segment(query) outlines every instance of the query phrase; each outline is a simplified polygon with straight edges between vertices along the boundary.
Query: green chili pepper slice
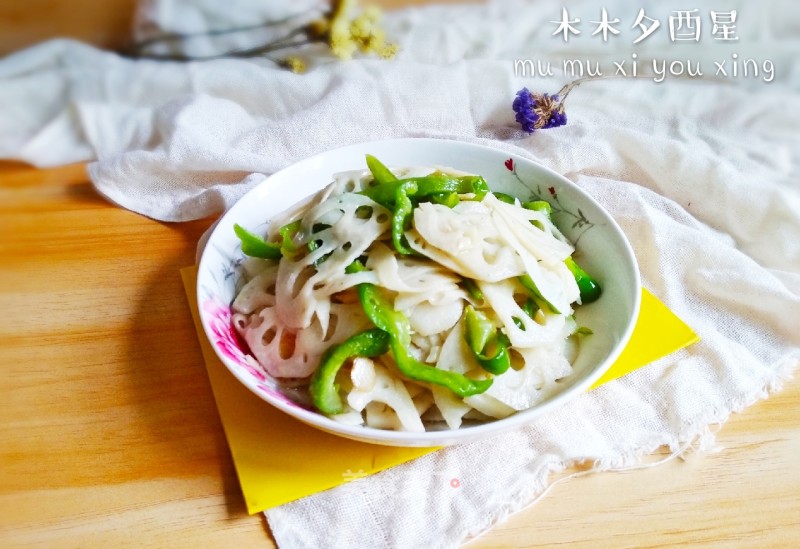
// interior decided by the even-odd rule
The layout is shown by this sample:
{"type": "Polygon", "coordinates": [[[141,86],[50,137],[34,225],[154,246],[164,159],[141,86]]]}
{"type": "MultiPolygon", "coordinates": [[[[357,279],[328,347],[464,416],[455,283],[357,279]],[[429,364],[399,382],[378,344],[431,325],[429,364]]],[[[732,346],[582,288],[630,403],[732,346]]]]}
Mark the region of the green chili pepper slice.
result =
{"type": "Polygon", "coordinates": [[[336,375],[347,360],[357,357],[375,357],[383,354],[389,350],[389,337],[388,332],[376,328],[356,334],[338,345],[331,346],[323,355],[320,365],[312,376],[309,389],[313,404],[323,413],[331,415],[342,413],[345,409],[339,394],[339,388],[335,381],[336,375]]]}
{"type": "Polygon", "coordinates": [[[413,200],[429,199],[434,201],[444,194],[448,195],[448,206],[452,208],[457,202],[460,194],[473,193],[477,199],[482,199],[488,191],[488,186],[483,178],[476,176],[453,177],[440,174],[434,174],[424,177],[400,179],[384,182],[359,193],[392,210],[392,238],[394,246],[398,253],[408,255],[414,253],[404,241],[404,232],[410,228],[410,221],[414,206],[413,200]]]}
{"type": "Polygon", "coordinates": [[[528,316],[532,319],[534,318],[536,313],[539,309],[539,307],[535,300],[529,297],[523,305],[522,309],[525,313],[528,316]]]}
{"type": "Polygon", "coordinates": [[[488,185],[483,177],[477,176],[451,176],[439,173],[435,173],[427,176],[392,180],[384,182],[359,192],[389,209],[396,205],[396,194],[398,189],[406,183],[413,183],[417,186],[413,193],[408,193],[408,196],[417,200],[430,199],[434,196],[446,193],[455,193],[459,195],[468,194],[473,194],[476,200],[482,200],[489,191],[488,185]]]}
{"type": "Polygon", "coordinates": [[[448,192],[446,193],[437,193],[430,195],[430,201],[435,204],[443,205],[449,208],[455,207],[460,201],[458,193],[454,192],[448,192]]]}
{"type": "Polygon", "coordinates": [[[399,179],[373,155],[366,155],[367,165],[377,184],[364,190],[359,193],[392,210],[392,239],[394,247],[399,254],[408,255],[413,253],[405,240],[404,233],[411,227],[411,217],[415,203],[426,199],[452,207],[456,205],[461,194],[473,194],[477,200],[482,200],[489,190],[487,182],[481,176],[450,176],[437,172],[427,176],[399,179]]]}
{"type": "Polygon", "coordinates": [[[261,237],[249,231],[238,224],[234,224],[234,232],[241,242],[242,251],[245,255],[266,259],[280,259],[281,255],[281,247],[277,245],[267,242],[261,237]]]}
{"type": "Polygon", "coordinates": [[[569,256],[564,262],[573,275],[579,288],[582,304],[590,303],[597,300],[600,296],[602,292],[601,287],[598,282],[585,271],[569,256]]]}
{"type": "Polygon", "coordinates": [[[495,331],[495,327],[485,314],[475,310],[472,306],[467,306],[465,310],[465,336],[470,347],[476,352],[482,351],[489,341],[495,331]]]}
{"type": "Polygon", "coordinates": [[[488,185],[483,177],[470,175],[464,176],[453,176],[437,172],[429,175],[420,177],[408,178],[401,181],[412,181],[416,183],[418,188],[415,198],[425,198],[435,194],[446,192],[454,192],[458,194],[474,194],[477,201],[482,200],[489,191],[488,185]]]}
{"type": "MultiPolygon", "coordinates": [[[[540,308],[536,302],[532,297],[528,297],[525,301],[521,308],[525,315],[535,320],[535,315],[540,308]]],[[[526,329],[524,323],[521,318],[515,317],[511,317],[517,327],[523,331],[526,329]]]]}
{"type": "Polygon", "coordinates": [[[355,260],[349,265],[345,269],[345,274],[353,274],[365,271],[366,269],[362,261],[363,259],[363,257],[355,260]]]}
{"type": "Polygon", "coordinates": [[[393,181],[397,181],[397,177],[379,160],[374,156],[367,154],[366,157],[366,163],[375,181],[379,185],[384,185],[393,181]]]}
{"type": "Polygon", "coordinates": [[[280,248],[282,255],[288,257],[294,256],[299,250],[293,241],[294,236],[298,233],[301,227],[301,220],[296,220],[283,226],[279,230],[279,234],[281,235],[282,241],[280,248]]]}
{"type": "MultiPolygon", "coordinates": [[[[521,204],[523,208],[540,212],[544,214],[548,220],[551,220],[552,206],[548,202],[541,200],[536,200],[538,201],[524,202],[521,204]]],[[[531,224],[544,231],[545,227],[541,221],[537,220],[531,220],[531,224]]]]}
{"type": "Polygon", "coordinates": [[[402,186],[402,182],[396,180],[394,181],[370,187],[358,193],[367,197],[389,209],[395,208],[396,196],[398,189],[402,186]]]}
{"type": "Polygon", "coordinates": [[[512,204],[512,205],[516,203],[516,198],[506,193],[494,191],[491,193],[500,201],[505,203],[512,204]]]}
{"type": "Polygon", "coordinates": [[[481,301],[484,299],[484,295],[478,286],[475,280],[468,278],[464,278],[463,281],[465,289],[469,295],[471,297],[477,301],[481,301]]]}
{"type": "Polygon", "coordinates": [[[531,210],[543,212],[549,220],[551,218],[552,210],[552,206],[547,201],[541,200],[535,200],[537,201],[523,202],[521,205],[523,208],[531,210]]]}
{"type": "MultiPolygon", "coordinates": [[[[298,253],[299,249],[293,240],[294,236],[298,233],[301,227],[301,220],[296,220],[283,226],[278,230],[281,237],[281,243],[280,245],[267,242],[261,237],[245,229],[238,224],[234,224],[234,232],[240,240],[242,244],[242,251],[245,255],[267,259],[279,259],[283,256],[291,257],[298,253]]],[[[310,246],[306,249],[313,251],[310,246]]]]}
{"type": "Polygon", "coordinates": [[[410,228],[413,209],[413,204],[409,196],[416,192],[417,186],[412,182],[408,181],[404,181],[397,187],[395,198],[395,208],[393,214],[391,223],[393,244],[397,252],[404,255],[409,255],[413,253],[413,249],[409,248],[404,236],[405,231],[410,228]]]}
{"type": "MultiPolygon", "coordinates": [[[[459,397],[464,397],[485,392],[492,384],[492,379],[478,380],[471,379],[457,372],[442,370],[414,359],[409,353],[408,348],[411,341],[411,331],[409,321],[403,313],[395,311],[387,299],[375,285],[368,283],[363,283],[358,286],[359,296],[364,310],[368,318],[374,323],[376,327],[386,332],[390,339],[389,345],[398,368],[402,374],[411,379],[418,381],[426,382],[446,387],[459,397]]],[[[362,268],[350,266],[351,272],[356,272],[362,268]]]]}
{"type": "Polygon", "coordinates": [[[509,341],[503,333],[496,329],[487,316],[481,312],[476,310],[471,306],[467,306],[465,314],[465,336],[467,343],[480,365],[487,371],[496,375],[506,372],[510,366],[510,357],[508,349],[509,341]]]}
{"type": "Polygon", "coordinates": [[[523,286],[530,292],[532,297],[539,307],[543,309],[545,305],[552,313],[561,314],[559,310],[543,297],[530,275],[526,274],[517,278],[523,286]]]}
{"type": "Polygon", "coordinates": [[[376,185],[358,193],[369,197],[376,202],[388,208],[394,208],[397,191],[401,185],[398,181],[398,179],[382,162],[375,157],[368,154],[366,157],[366,162],[376,185]]]}

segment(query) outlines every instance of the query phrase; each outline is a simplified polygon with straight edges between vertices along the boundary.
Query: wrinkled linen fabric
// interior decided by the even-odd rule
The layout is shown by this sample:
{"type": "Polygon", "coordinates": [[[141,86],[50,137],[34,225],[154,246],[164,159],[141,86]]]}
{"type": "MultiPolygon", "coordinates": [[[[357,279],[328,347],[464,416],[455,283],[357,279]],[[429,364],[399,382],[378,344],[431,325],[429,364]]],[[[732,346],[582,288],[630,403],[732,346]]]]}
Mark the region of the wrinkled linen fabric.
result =
{"type": "MultiPolygon", "coordinates": [[[[52,41],[0,60],[0,156],[46,166],[93,159],[88,171],[98,191],[121,206],[160,220],[182,221],[220,213],[265,176],[311,154],[350,143],[392,137],[425,136],[477,142],[531,158],[569,177],[607,208],[632,242],[645,285],[700,334],[701,342],[576,399],[526,427],[488,440],[445,449],[414,461],[265,512],[280,547],[453,547],[483,532],[543,494],[554,473],[581,462],[596,471],[633,467],[664,445],[675,453],[713,445],[713,428],[788,381],[800,361],[800,89],[800,15],[789,2],[761,2],[756,13],[741,2],[720,1],[714,10],[738,12],[736,44],[713,40],[708,12],[702,10],[704,33],[700,43],[671,43],[665,28],[672,11],[687,8],[672,2],[645,5],[649,17],[661,21],[661,31],[635,47],[633,22],[642,5],[621,0],[605,2],[610,17],[621,18],[619,37],[590,36],[601,9],[586,2],[570,4],[570,18],[580,17],[582,34],[566,43],[554,32],[563,5],[547,0],[409,9],[386,14],[386,27],[403,49],[395,61],[364,59],[337,63],[319,47],[308,50],[309,74],[293,75],[264,60],[223,60],[184,64],[129,60],[70,41],[52,41]],[[568,96],[568,125],[527,135],[519,130],[509,105],[520,87],[552,93],[572,78],[561,71],[563,59],[587,59],[601,63],[607,76],[623,58],[629,71],[636,52],[642,77],[584,83],[568,96]],[[702,63],[703,78],[654,77],[652,59],[702,63]],[[760,76],[726,77],[714,73],[721,59],[730,73],[734,56],[759,60],[760,76]],[[522,76],[514,72],[514,59],[552,60],[554,76],[522,76]],[[774,79],[766,81],[765,60],[774,63],[774,79]]],[[[213,1],[190,3],[164,0],[142,4],[136,36],[211,28],[213,20],[240,25],[256,14],[281,15],[244,0],[220,16],[213,1]]],[[[207,55],[232,47],[247,47],[241,37],[206,38],[191,47],[194,55],[207,55]]]]}

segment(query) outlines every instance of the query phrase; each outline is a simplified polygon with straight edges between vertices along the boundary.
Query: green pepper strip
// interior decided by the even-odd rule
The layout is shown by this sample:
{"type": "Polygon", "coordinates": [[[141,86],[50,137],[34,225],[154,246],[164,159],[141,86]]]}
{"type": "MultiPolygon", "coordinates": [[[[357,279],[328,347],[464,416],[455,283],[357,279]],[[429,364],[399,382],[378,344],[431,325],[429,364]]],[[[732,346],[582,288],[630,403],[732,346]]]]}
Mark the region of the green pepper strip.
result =
{"type": "Polygon", "coordinates": [[[410,228],[414,202],[423,199],[427,199],[453,207],[459,201],[458,194],[474,193],[476,199],[481,200],[489,190],[486,180],[479,176],[464,176],[456,177],[438,173],[422,177],[399,179],[383,164],[374,156],[366,155],[367,165],[377,185],[364,190],[359,193],[392,210],[392,240],[397,253],[410,256],[413,252],[404,240],[404,232],[410,228]]]}
{"type": "Polygon", "coordinates": [[[469,296],[478,301],[482,301],[484,299],[484,295],[478,286],[474,279],[464,278],[463,281],[465,289],[469,295],[469,296]]]}
{"type": "MultiPolygon", "coordinates": [[[[525,301],[525,303],[520,307],[525,314],[527,316],[534,320],[535,315],[539,308],[538,304],[536,302],[532,297],[528,297],[525,301]]],[[[524,331],[526,329],[524,323],[521,318],[516,317],[512,317],[512,319],[518,328],[524,331]]]]}
{"type": "Polygon", "coordinates": [[[234,232],[240,240],[242,244],[242,251],[245,255],[267,259],[279,259],[283,256],[294,256],[298,251],[298,247],[293,243],[293,238],[301,228],[301,221],[297,220],[280,227],[279,232],[282,241],[280,245],[274,244],[267,242],[261,237],[245,229],[238,224],[234,224],[234,232]]]}
{"type": "Polygon", "coordinates": [[[388,351],[390,337],[385,331],[375,328],[357,334],[337,345],[330,347],[323,355],[320,365],[312,376],[309,388],[313,403],[321,412],[331,415],[342,413],[345,409],[339,394],[339,386],[334,382],[338,372],[347,360],[357,357],[376,357],[388,351]]]}
{"type": "Polygon", "coordinates": [[[297,234],[301,227],[301,220],[298,219],[283,226],[278,230],[282,238],[282,242],[280,248],[282,255],[290,257],[294,255],[299,251],[293,240],[294,236],[297,234]]]}
{"type": "Polygon", "coordinates": [[[372,155],[366,154],[366,163],[375,180],[378,185],[383,185],[397,180],[397,178],[382,162],[372,155]]]}
{"type": "Polygon", "coordinates": [[[454,192],[449,192],[447,193],[437,193],[430,195],[430,201],[435,204],[443,205],[449,208],[455,207],[460,201],[458,193],[454,192]]]}
{"type": "MultiPolygon", "coordinates": [[[[483,178],[476,176],[453,177],[440,174],[434,174],[429,176],[414,178],[399,179],[383,183],[365,190],[360,193],[388,208],[393,209],[392,222],[392,238],[394,246],[397,252],[406,255],[414,253],[404,241],[404,233],[409,228],[414,205],[412,199],[417,201],[421,199],[436,197],[446,193],[464,194],[473,193],[478,199],[482,199],[488,191],[488,186],[483,178]]],[[[376,168],[376,173],[381,174],[380,170],[376,168]]]]}
{"type": "Polygon", "coordinates": [[[395,196],[395,208],[393,214],[391,223],[393,244],[397,252],[404,255],[411,255],[413,251],[405,241],[404,233],[409,227],[411,223],[411,217],[413,210],[413,204],[409,196],[414,194],[417,189],[417,185],[409,181],[403,181],[397,188],[395,196]]]}
{"type": "Polygon", "coordinates": [[[523,312],[532,319],[534,319],[534,317],[539,308],[538,304],[532,298],[528,298],[522,307],[523,312]]]}
{"type": "Polygon", "coordinates": [[[570,256],[564,262],[573,275],[579,288],[582,304],[590,303],[597,300],[600,297],[602,290],[598,282],[581,268],[570,256]]]}
{"type": "MultiPolygon", "coordinates": [[[[523,208],[540,212],[544,214],[548,220],[551,220],[552,206],[548,202],[541,200],[536,200],[538,201],[525,202],[521,204],[523,208]]],[[[537,220],[530,220],[531,224],[544,231],[545,227],[541,221],[537,220]]]]}
{"type": "Polygon", "coordinates": [[[514,205],[516,203],[516,199],[512,196],[506,193],[494,191],[493,190],[493,194],[499,201],[514,205]]]}
{"type": "Polygon", "coordinates": [[[405,183],[410,182],[416,184],[417,188],[414,193],[407,196],[418,200],[428,198],[442,193],[473,194],[477,200],[482,200],[489,190],[488,185],[481,176],[451,176],[435,173],[427,176],[392,180],[364,190],[359,193],[368,197],[389,209],[395,205],[397,189],[405,183]]]}
{"type": "Polygon", "coordinates": [[[510,358],[508,350],[509,341],[503,333],[495,329],[492,323],[485,314],[475,310],[472,306],[467,306],[465,316],[465,335],[466,341],[480,365],[487,371],[496,375],[506,372],[510,366],[510,358]]]}
{"type": "MultiPolygon", "coordinates": [[[[411,331],[409,321],[403,313],[395,311],[387,299],[375,285],[361,282],[358,286],[359,297],[367,317],[374,323],[377,328],[387,333],[390,339],[389,344],[398,368],[402,374],[410,379],[439,385],[449,389],[460,398],[485,392],[492,384],[492,379],[474,380],[456,372],[442,370],[419,361],[410,356],[408,349],[411,341],[411,331]]],[[[347,267],[347,273],[353,273],[365,269],[358,261],[347,267]]]]}
{"type": "Polygon", "coordinates": [[[530,275],[526,274],[517,278],[520,282],[531,294],[534,300],[540,308],[547,307],[552,312],[556,314],[561,314],[559,310],[555,307],[548,300],[543,297],[530,275]]]}
{"type": "Polygon", "coordinates": [[[262,238],[237,224],[234,224],[234,232],[241,242],[243,253],[251,257],[255,257],[267,259],[280,259],[281,255],[281,247],[267,242],[262,238]]]}
{"type": "Polygon", "coordinates": [[[531,210],[543,212],[549,220],[551,219],[552,207],[547,201],[537,200],[538,201],[524,202],[521,204],[523,208],[531,210]]]}
{"type": "Polygon", "coordinates": [[[407,178],[401,181],[414,181],[418,186],[418,191],[414,198],[421,198],[430,197],[431,195],[446,192],[454,192],[458,194],[474,194],[477,200],[482,200],[489,191],[488,185],[483,177],[470,175],[466,176],[452,176],[440,173],[434,173],[427,176],[411,178],[407,178]]]}

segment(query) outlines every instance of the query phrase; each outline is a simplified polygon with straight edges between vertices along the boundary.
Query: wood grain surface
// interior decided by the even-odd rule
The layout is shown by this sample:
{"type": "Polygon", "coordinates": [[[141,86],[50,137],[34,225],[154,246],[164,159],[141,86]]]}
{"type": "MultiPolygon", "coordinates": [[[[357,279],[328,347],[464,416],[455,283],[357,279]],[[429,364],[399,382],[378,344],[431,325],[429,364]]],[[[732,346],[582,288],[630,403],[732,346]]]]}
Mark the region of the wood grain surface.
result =
{"type": "MultiPolygon", "coordinates": [[[[178,224],[160,223],[116,207],[95,193],[81,164],[42,171],[10,162],[0,163],[0,469],[0,547],[272,547],[274,543],[263,515],[246,515],[185,299],[178,269],[193,262],[196,242],[212,220],[178,224]]],[[[585,475],[557,484],[545,498],[472,543],[471,547],[796,547],[800,545],[800,383],[792,381],[783,391],[731,418],[717,433],[719,449],[635,472],[585,475]]],[[[0,12],[0,50],[10,51],[35,40],[66,33],[108,45],[123,32],[133,1],[61,3],[35,0],[3,3],[0,12]]],[[[385,2],[389,7],[410,2],[385,2]]]]}

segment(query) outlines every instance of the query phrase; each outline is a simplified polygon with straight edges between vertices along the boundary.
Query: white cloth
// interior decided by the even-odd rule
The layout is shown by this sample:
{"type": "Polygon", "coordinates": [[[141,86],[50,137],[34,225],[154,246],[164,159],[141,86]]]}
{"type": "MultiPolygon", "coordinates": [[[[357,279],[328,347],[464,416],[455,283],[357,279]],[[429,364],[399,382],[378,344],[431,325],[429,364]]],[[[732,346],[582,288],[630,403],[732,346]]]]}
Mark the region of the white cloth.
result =
{"type": "MultiPolygon", "coordinates": [[[[633,24],[642,3],[606,1],[609,19],[620,18],[618,36],[591,35],[602,14],[588,3],[570,3],[569,19],[580,18],[581,35],[566,42],[553,35],[563,4],[547,0],[405,10],[387,15],[387,28],[402,44],[402,53],[393,61],[361,59],[341,64],[320,53],[308,74],[296,75],[276,69],[268,61],[226,60],[182,65],[130,61],[72,42],[50,42],[0,61],[0,155],[46,166],[96,158],[89,171],[97,190],[118,204],[157,219],[180,221],[221,212],[265,175],[319,151],[354,142],[397,136],[435,136],[481,142],[533,158],[574,180],[607,207],[629,237],[640,263],[644,284],[702,336],[700,343],[580,397],[527,427],[492,440],[446,449],[412,462],[266,512],[280,547],[451,547],[483,531],[530,502],[546,488],[549,474],[588,461],[596,471],[633,466],[663,444],[677,453],[689,445],[704,448],[713,443],[712,427],[781,386],[800,362],[800,136],[800,62],[797,58],[800,16],[790,2],[761,2],[756,12],[729,0],[714,3],[716,12],[737,10],[737,43],[714,40],[709,12],[702,8],[702,42],[670,43],[667,27],[670,15],[687,7],[672,2],[646,6],[647,16],[662,23],[658,33],[633,47],[638,31],[633,24]],[[509,105],[519,87],[553,93],[570,78],[559,72],[562,59],[592,59],[614,74],[613,61],[631,60],[636,52],[642,75],[651,58],[701,62],[703,79],[621,79],[583,83],[567,100],[568,125],[527,136],[518,129],[509,105]],[[747,58],[774,63],[774,80],[716,75],[714,61],[723,60],[730,75],[735,52],[742,63],[747,58]],[[513,59],[552,60],[555,75],[532,78],[514,75],[513,59]]],[[[177,20],[208,24],[211,2],[187,6],[165,0],[144,7],[140,28],[182,30],[177,20]]],[[[221,46],[212,42],[196,46],[206,52],[221,46]]]]}

